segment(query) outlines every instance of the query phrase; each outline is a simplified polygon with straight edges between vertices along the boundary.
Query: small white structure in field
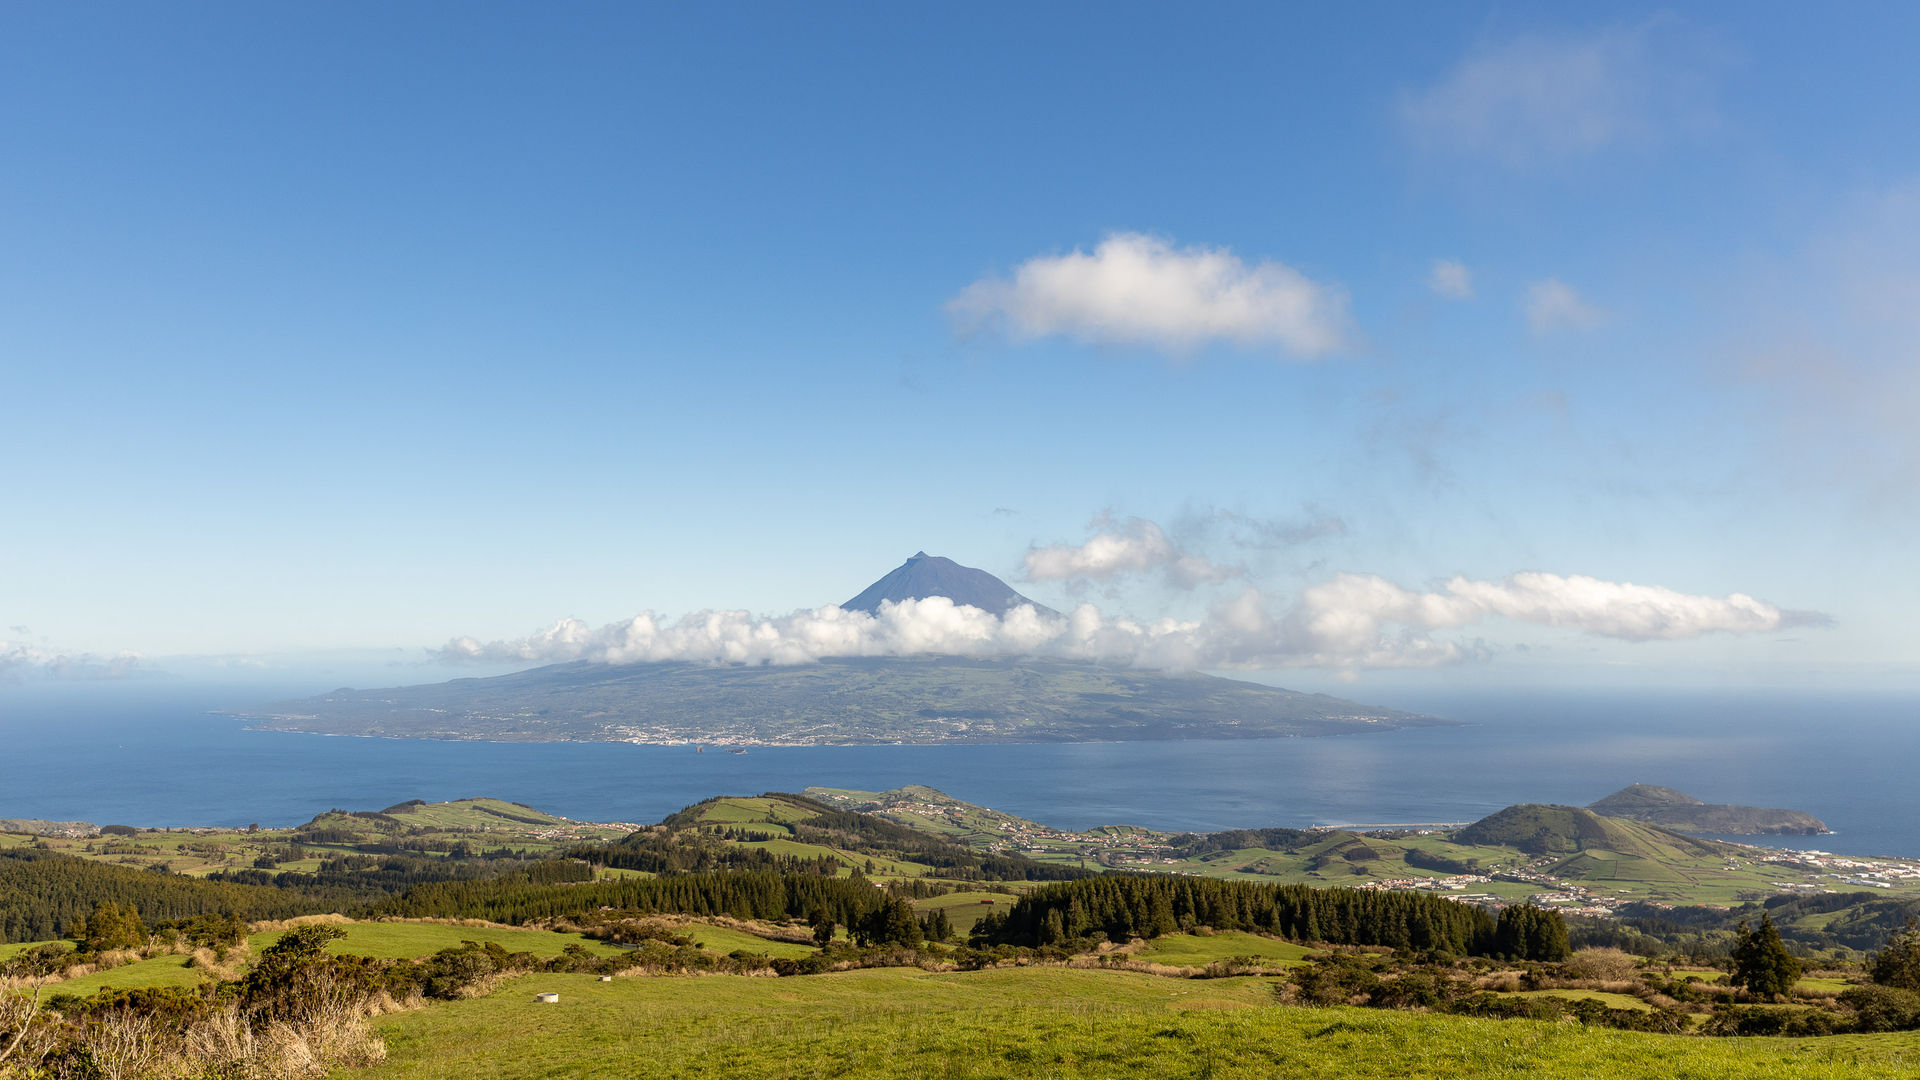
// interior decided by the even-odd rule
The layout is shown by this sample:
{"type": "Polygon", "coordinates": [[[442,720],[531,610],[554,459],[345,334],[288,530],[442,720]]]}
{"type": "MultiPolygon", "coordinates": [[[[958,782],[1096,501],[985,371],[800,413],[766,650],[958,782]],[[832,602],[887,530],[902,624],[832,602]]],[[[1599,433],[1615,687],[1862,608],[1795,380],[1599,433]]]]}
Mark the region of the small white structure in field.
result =
{"type": "Polygon", "coordinates": [[[613,981],[613,975],[602,975],[598,977],[598,981],[605,983],[609,983],[613,981]]]}
{"type": "Polygon", "coordinates": [[[538,993],[535,999],[537,1003],[556,1004],[559,1002],[559,993],[538,993]]]}

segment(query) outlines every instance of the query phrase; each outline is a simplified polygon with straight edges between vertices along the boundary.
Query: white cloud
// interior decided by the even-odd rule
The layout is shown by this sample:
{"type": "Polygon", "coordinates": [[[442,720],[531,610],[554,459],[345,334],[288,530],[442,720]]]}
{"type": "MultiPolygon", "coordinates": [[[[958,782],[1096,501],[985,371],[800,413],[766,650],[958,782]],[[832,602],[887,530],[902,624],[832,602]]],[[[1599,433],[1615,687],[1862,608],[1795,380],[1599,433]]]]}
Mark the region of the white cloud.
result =
{"type": "Polygon", "coordinates": [[[1491,159],[1512,167],[1581,159],[1618,147],[1650,145],[1678,131],[1699,131],[1714,123],[1713,83],[1724,62],[1717,49],[1674,19],[1656,19],[1637,27],[1609,29],[1580,36],[1526,36],[1477,48],[1430,87],[1403,95],[1399,115],[1410,140],[1425,149],[1491,159]]]}
{"type": "Polygon", "coordinates": [[[1472,299],[1475,295],[1471,272],[1465,265],[1457,261],[1445,259],[1436,259],[1432,263],[1428,279],[1429,288],[1438,295],[1448,299],[1459,300],[1472,299]]]}
{"type": "Polygon", "coordinates": [[[998,326],[1020,340],[1061,334],[1087,343],[1149,346],[1179,354],[1216,341],[1247,347],[1275,344],[1299,356],[1317,356],[1341,348],[1349,337],[1346,293],[1336,286],[1317,283],[1291,267],[1269,260],[1250,265],[1224,248],[1173,247],[1165,240],[1137,233],[1113,233],[1092,251],[1030,258],[1016,269],[1011,281],[991,277],[970,284],[948,303],[948,310],[964,329],[998,326]]]}
{"type": "Polygon", "coordinates": [[[1217,584],[1235,576],[1237,571],[1211,563],[1206,557],[1181,551],[1157,523],[1136,517],[1117,523],[1103,518],[1095,523],[1101,530],[1081,545],[1032,546],[1025,556],[1026,580],[1039,582],[1064,580],[1105,581],[1127,574],[1162,571],[1170,585],[1188,589],[1204,584],[1217,584]]]}
{"type": "Polygon", "coordinates": [[[1555,278],[1549,278],[1529,285],[1524,305],[1530,328],[1538,335],[1566,329],[1589,329],[1604,323],[1606,313],[1584,300],[1574,289],[1555,278]]]}
{"type": "Polygon", "coordinates": [[[1269,598],[1251,588],[1223,601],[1198,620],[1145,622],[1107,616],[1087,603],[1063,617],[1044,616],[1026,605],[999,617],[940,597],[883,604],[877,616],[831,606],[759,618],[745,611],[702,611],[671,622],[651,613],[595,629],[574,618],[517,642],[455,639],[440,651],[442,661],[557,662],[581,659],[612,663],[675,661],[728,664],[800,664],[824,658],[936,654],[974,656],[1060,656],[1172,669],[1317,667],[1341,669],[1438,666],[1486,656],[1489,648],[1480,642],[1436,639],[1431,632],[1457,629],[1495,617],[1631,641],[1670,640],[1716,633],[1753,633],[1824,622],[1820,616],[1792,613],[1743,594],[1715,597],[1578,576],[1527,572],[1494,582],[1455,577],[1433,592],[1417,592],[1373,575],[1343,574],[1310,588],[1277,615],[1269,598]]]}
{"type": "Polygon", "coordinates": [[[1040,652],[1061,637],[1065,620],[1041,616],[1034,607],[1023,605],[1002,617],[937,596],[925,599],[883,603],[877,616],[830,606],[766,618],[741,610],[695,612],[672,622],[652,612],[595,629],[578,619],[566,619],[524,640],[483,643],[471,637],[456,638],[439,652],[442,659],[496,662],[589,660],[612,663],[679,661],[732,664],[796,664],[827,657],[935,654],[958,655],[1004,655],[1040,652]]]}
{"type": "Polygon", "coordinates": [[[1375,576],[1345,574],[1306,591],[1300,608],[1324,640],[1350,642],[1373,634],[1388,623],[1424,630],[1459,627],[1492,616],[1630,641],[1667,640],[1696,637],[1715,632],[1750,633],[1820,621],[1818,617],[1791,613],[1742,593],[1719,597],[1679,593],[1668,588],[1606,581],[1582,575],[1565,576],[1541,572],[1520,572],[1498,582],[1456,577],[1435,592],[1415,593],[1375,576]]]}
{"type": "MultiPolygon", "coordinates": [[[[0,681],[28,678],[104,679],[126,677],[135,673],[143,658],[140,653],[128,652],[105,657],[89,653],[72,653],[28,642],[0,640],[0,681]]],[[[12,627],[14,632],[24,632],[26,627],[12,627]]]]}

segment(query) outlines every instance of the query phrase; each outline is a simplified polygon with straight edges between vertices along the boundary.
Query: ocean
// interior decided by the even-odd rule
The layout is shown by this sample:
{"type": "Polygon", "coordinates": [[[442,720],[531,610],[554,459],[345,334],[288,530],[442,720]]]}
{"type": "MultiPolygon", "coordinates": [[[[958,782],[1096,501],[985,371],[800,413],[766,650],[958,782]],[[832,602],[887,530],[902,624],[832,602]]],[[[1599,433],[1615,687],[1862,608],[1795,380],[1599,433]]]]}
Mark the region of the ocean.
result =
{"type": "Polygon", "coordinates": [[[331,808],[377,809],[412,798],[501,797],[582,820],[650,822],[703,797],[828,786],[876,790],[923,783],[965,800],[1072,830],[1113,823],[1198,832],[1240,827],[1468,822],[1514,802],[1584,805],[1633,782],[1672,786],[1707,801],[1795,808],[1814,814],[1836,831],[1826,836],[1742,840],[1852,854],[1920,856],[1920,697],[1700,693],[1586,694],[1527,692],[1446,695],[1417,707],[1469,725],[1306,739],[1029,745],[759,748],[737,755],[677,747],[590,743],[493,743],[368,739],[254,731],[209,710],[249,705],[309,691],[125,683],[0,686],[0,816],[143,825],[289,825],[331,808]]]}

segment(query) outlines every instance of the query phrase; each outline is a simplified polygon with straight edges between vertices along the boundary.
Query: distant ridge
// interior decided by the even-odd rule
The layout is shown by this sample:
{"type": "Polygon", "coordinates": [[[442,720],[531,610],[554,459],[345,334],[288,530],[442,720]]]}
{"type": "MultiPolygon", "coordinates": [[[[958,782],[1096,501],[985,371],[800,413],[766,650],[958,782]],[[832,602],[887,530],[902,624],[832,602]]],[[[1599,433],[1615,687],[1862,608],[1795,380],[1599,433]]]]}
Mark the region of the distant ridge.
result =
{"type": "MultiPolygon", "coordinates": [[[[1299,737],[1449,724],[1437,718],[1190,671],[1163,672],[1086,659],[913,654],[894,656],[828,656],[797,664],[574,661],[493,677],[367,690],[344,688],[314,697],[238,711],[268,729],[362,736],[507,741],[601,741],[731,748],[759,745],[1026,743],[1299,737]]],[[[1021,595],[993,575],[922,551],[841,607],[876,614],[884,604],[941,597],[1000,617],[1025,605],[1056,619],[1060,614],[1021,595]]]]}
{"type": "Polygon", "coordinates": [[[1033,606],[1040,614],[1058,617],[1060,613],[1021,595],[991,573],[959,564],[950,559],[920,551],[841,606],[845,610],[877,614],[882,603],[945,597],[960,605],[972,606],[998,616],[1022,605],[1033,606]]]}
{"type": "Polygon", "coordinates": [[[1728,835],[1819,835],[1830,831],[1823,822],[1809,814],[1794,810],[1722,804],[1709,804],[1672,788],[1641,784],[1633,784],[1591,804],[1588,809],[1607,816],[1641,821],[1681,831],[1728,835]]]}
{"type": "Polygon", "coordinates": [[[906,743],[1003,743],[1265,738],[1340,734],[1447,723],[1437,719],[1193,672],[1165,673],[1065,658],[831,657],[806,665],[714,665],[674,662],[621,665],[575,662],[489,678],[370,690],[348,689],[244,712],[271,729],[374,736],[507,741],[605,741],[726,746],[906,743]]]}

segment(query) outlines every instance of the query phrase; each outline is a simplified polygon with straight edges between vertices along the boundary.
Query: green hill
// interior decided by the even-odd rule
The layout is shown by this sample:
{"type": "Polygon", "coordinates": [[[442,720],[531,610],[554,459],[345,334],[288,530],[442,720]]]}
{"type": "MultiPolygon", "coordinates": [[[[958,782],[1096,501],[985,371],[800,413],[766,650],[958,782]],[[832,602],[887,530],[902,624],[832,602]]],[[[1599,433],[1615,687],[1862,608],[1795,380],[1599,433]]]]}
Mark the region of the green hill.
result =
{"type": "Polygon", "coordinates": [[[1457,844],[1513,848],[1534,856],[1571,855],[1594,850],[1653,860],[1687,860],[1735,852],[1731,846],[1685,836],[1652,825],[1604,817],[1587,809],[1559,805],[1523,804],[1505,808],[1456,832],[1453,838],[1457,844]]]}
{"type": "Polygon", "coordinates": [[[801,869],[778,860],[824,861],[882,876],[1011,881],[1060,880],[1087,875],[1080,867],[1040,862],[1017,854],[982,851],[952,836],[876,814],[850,810],[802,795],[771,793],[756,797],[718,797],[690,806],[664,819],[660,827],[635,833],[607,848],[604,856],[582,851],[585,856],[613,866],[644,870],[704,868],[714,860],[761,869],[801,869]]]}

